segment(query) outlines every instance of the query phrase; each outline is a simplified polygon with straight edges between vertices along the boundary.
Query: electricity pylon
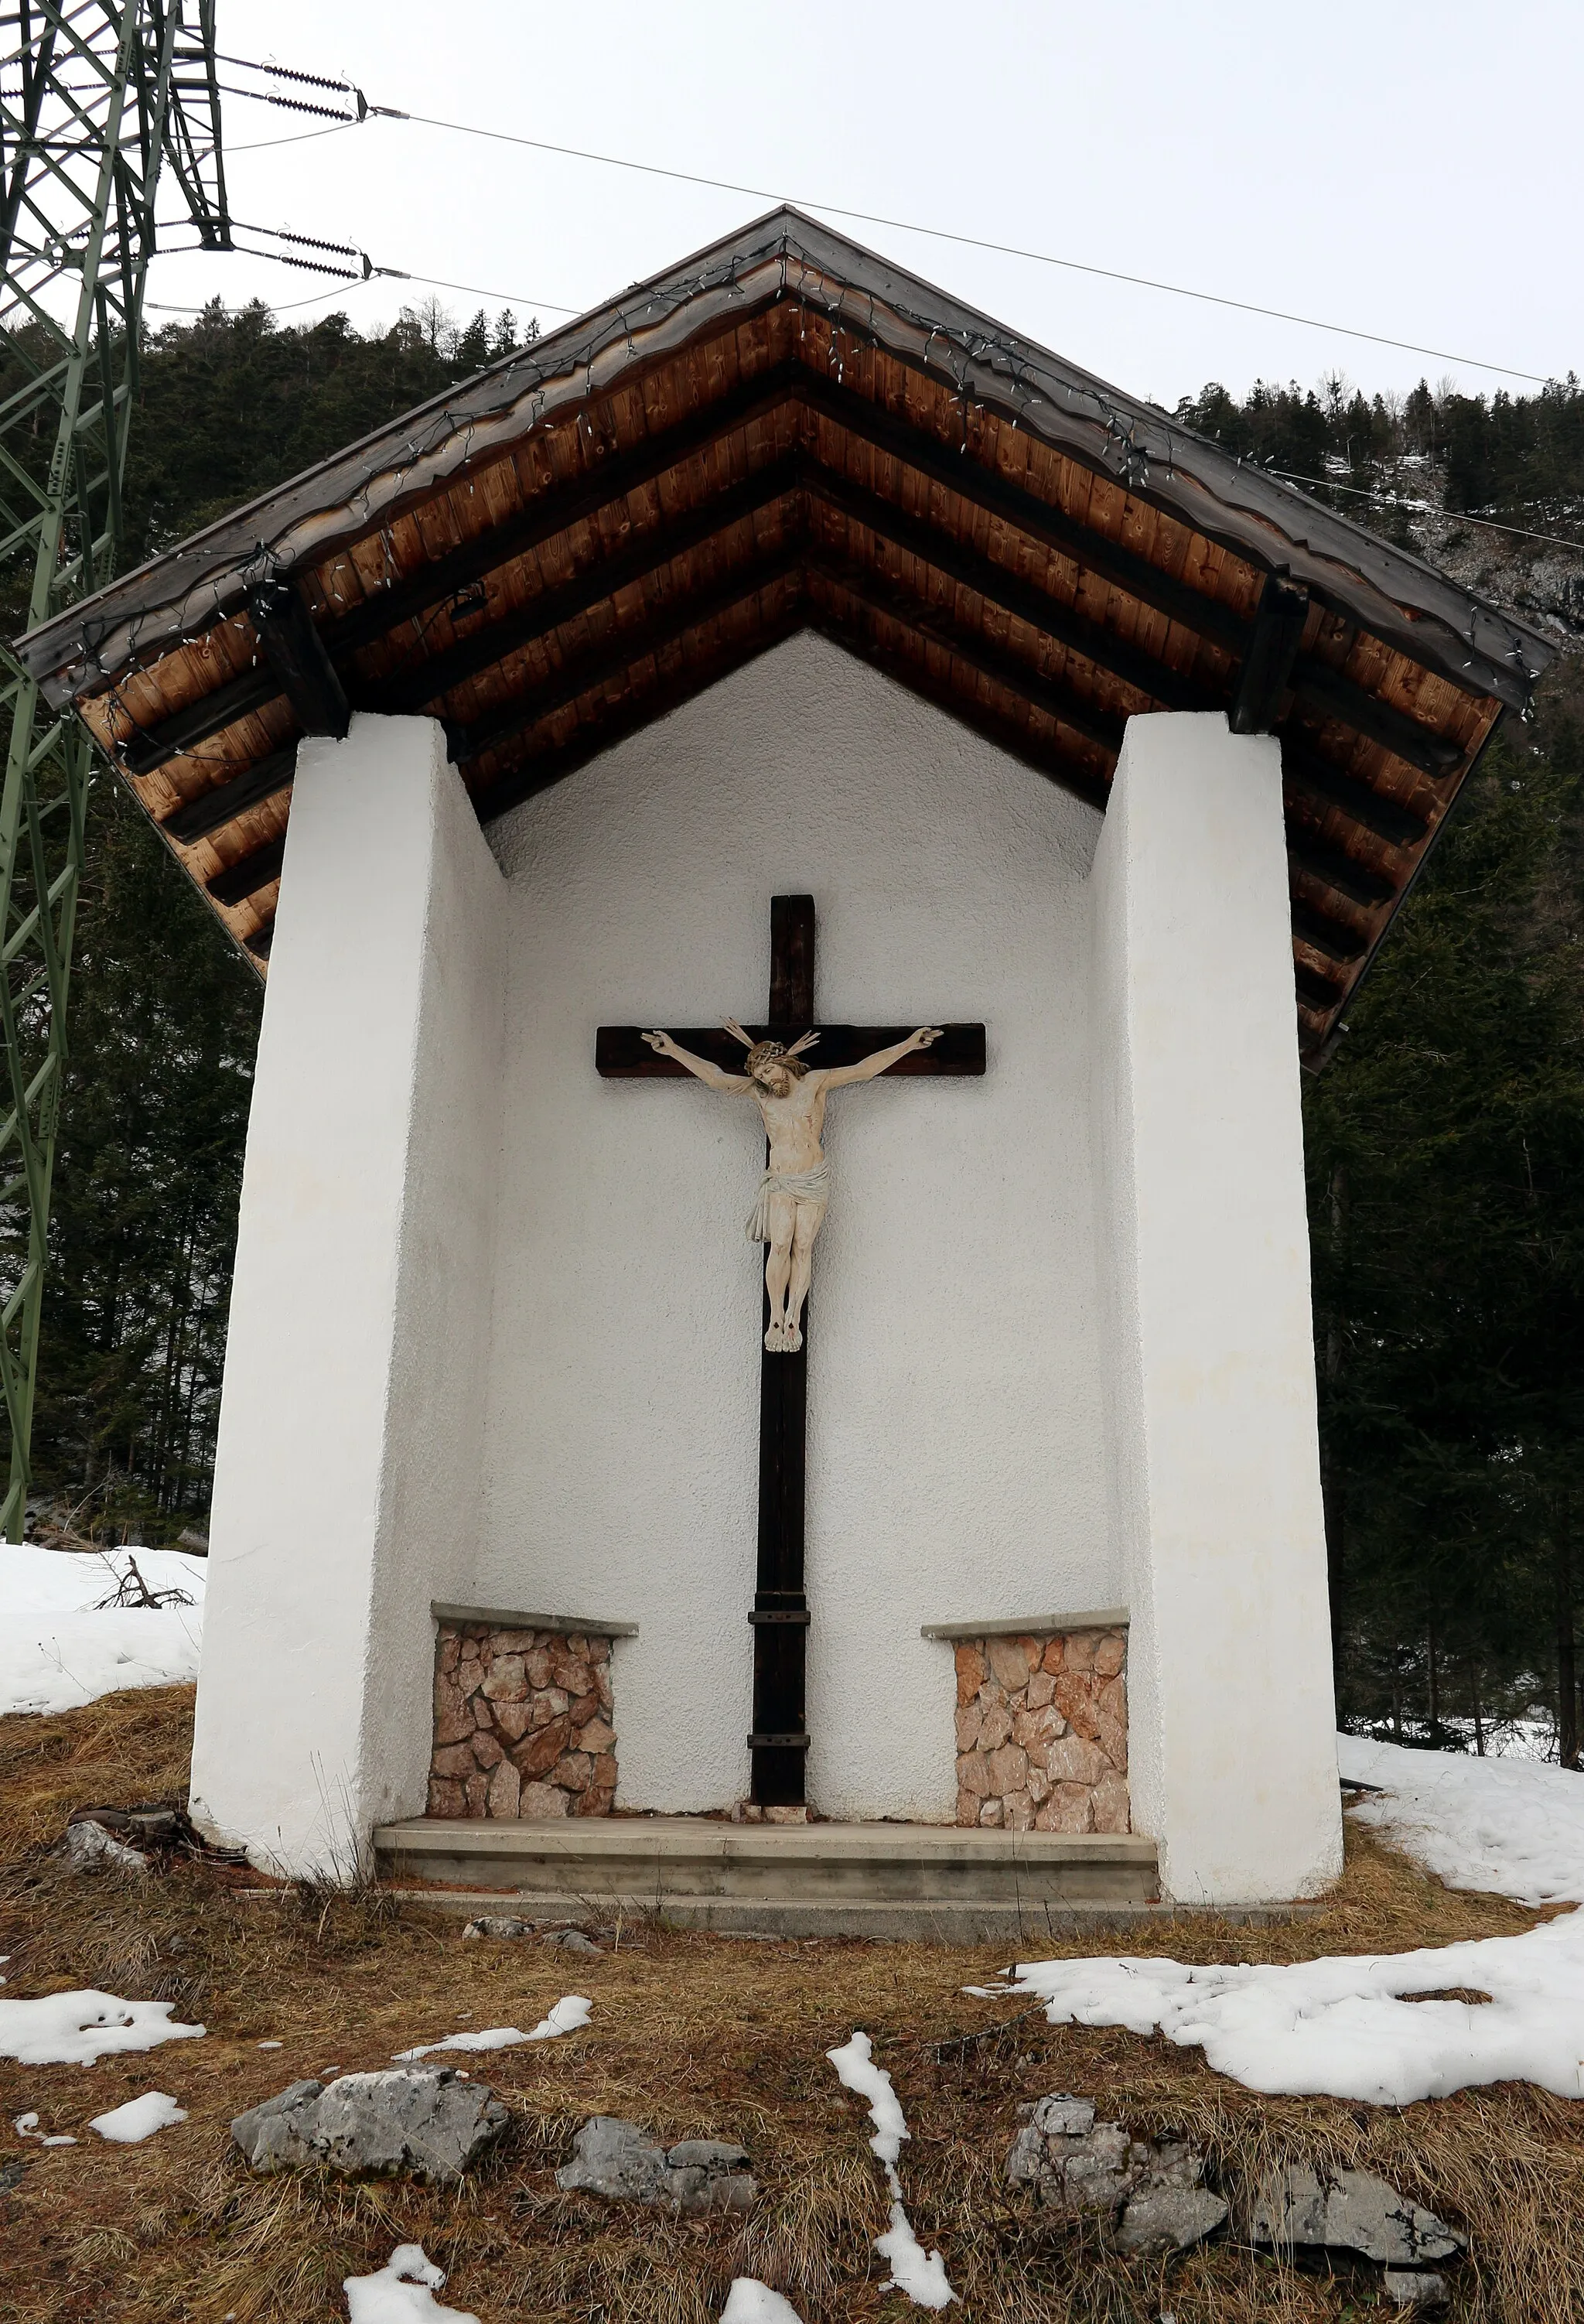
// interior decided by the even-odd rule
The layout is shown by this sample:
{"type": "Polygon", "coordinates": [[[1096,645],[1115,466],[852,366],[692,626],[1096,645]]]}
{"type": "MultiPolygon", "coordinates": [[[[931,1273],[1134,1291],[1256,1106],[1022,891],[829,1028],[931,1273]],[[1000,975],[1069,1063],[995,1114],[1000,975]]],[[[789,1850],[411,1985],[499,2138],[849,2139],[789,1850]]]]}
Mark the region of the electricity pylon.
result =
{"type": "MultiPolygon", "coordinates": [[[[155,198],[165,172],[202,248],[232,246],[222,165],[213,0],[0,0],[0,639],[36,625],[112,577],[122,556],[122,488],[136,383],[146,270],[156,247],[155,198]]],[[[0,1213],[8,1231],[0,1289],[0,1396],[9,1436],[9,1480],[0,1512],[0,1539],[21,1540],[25,1514],[57,1123],[67,1044],[67,1007],[93,743],[72,711],[51,712],[11,652],[0,641],[0,734],[7,743],[0,809],[0,1027],[8,1086],[0,1085],[0,1213]]]]}

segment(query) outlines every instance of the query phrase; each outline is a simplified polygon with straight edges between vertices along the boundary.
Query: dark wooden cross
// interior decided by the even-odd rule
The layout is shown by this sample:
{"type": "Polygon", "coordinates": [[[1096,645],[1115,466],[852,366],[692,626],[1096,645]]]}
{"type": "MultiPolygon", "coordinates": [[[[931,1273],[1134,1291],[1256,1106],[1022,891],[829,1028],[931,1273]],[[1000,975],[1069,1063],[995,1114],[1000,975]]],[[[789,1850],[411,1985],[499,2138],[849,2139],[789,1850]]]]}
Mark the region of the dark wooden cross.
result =
{"type": "MultiPolygon", "coordinates": [[[[805,1496],[808,1309],[805,1305],[802,1351],[762,1353],[757,1584],[750,1621],[754,1634],[752,1799],[764,1806],[803,1803],[807,1737],[805,1705],[806,1645],[810,1618],[805,1591],[805,1496]]],[[[812,896],[773,897],[768,1023],[743,1027],[753,1037],[790,1042],[815,1024],[815,917],[812,896]]],[[[897,1076],[981,1076],[986,1069],[983,1024],[950,1025],[928,1049],[909,1053],[889,1070],[897,1076]]],[[[600,1027],[596,1033],[595,1070],[610,1078],[689,1078],[685,1068],[647,1047],[640,1027],[600,1027]]],[[[905,1038],[915,1028],[822,1025],[810,1065],[828,1067],[850,1064],[905,1038]]],[[[711,1028],[673,1030],[677,1044],[733,1073],[741,1073],[744,1051],[729,1033],[711,1028]]],[[[761,1291],[760,1341],[769,1320],[769,1296],[761,1291]]]]}

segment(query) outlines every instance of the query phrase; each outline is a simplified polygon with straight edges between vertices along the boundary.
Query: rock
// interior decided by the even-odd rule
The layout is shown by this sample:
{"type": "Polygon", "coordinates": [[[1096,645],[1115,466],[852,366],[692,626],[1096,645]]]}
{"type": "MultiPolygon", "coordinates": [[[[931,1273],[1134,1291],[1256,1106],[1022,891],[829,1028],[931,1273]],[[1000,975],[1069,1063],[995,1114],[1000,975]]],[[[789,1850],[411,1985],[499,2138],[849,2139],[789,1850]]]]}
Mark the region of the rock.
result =
{"type": "Polygon", "coordinates": [[[539,1780],[553,1766],[569,1743],[571,1733],[569,1722],[563,1717],[531,1730],[530,1738],[513,1750],[512,1757],[527,1784],[539,1780]]]}
{"type": "Polygon", "coordinates": [[[432,1817],[449,1819],[463,1818],[465,1811],[465,1795],[461,1783],[430,1776],[428,1788],[428,1814],[432,1817]]]}
{"type": "Polygon", "coordinates": [[[1117,1774],[1105,1775],[1095,1787],[1092,1797],[1094,1831],[1103,1833],[1125,1833],[1130,1829],[1130,1804],[1128,1783],[1124,1775],[1117,1774]]]}
{"type": "Polygon", "coordinates": [[[957,1710],[955,1716],[955,1743],[958,1753],[966,1753],[975,1750],[981,1739],[982,1715],[975,1702],[957,1710]]]}
{"type": "Polygon", "coordinates": [[[1399,2306],[1416,2305],[1427,2310],[1446,2306],[1450,2299],[1450,2291],[1445,2278],[1436,2272],[1399,2270],[1387,2267],[1383,2273],[1383,2289],[1386,2298],[1399,2306]]]}
{"type": "Polygon", "coordinates": [[[1205,2156],[1182,2140],[1134,2138],[1121,2124],[1097,2121],[1094,2103],[1063,2093],[1040,2100],[1014,2141],[1006,2164],[1008,2180],[1033,2187],[1041,2204],[1073,2217],[1097,2215],[1117,2220],[1116,2243],[1123,2251],[1154,2255],[1186,2248],[1220,2227],[1227,2219],[1229,2205],[1202,2185],[1205,2156]]]}
{"type": "Polygon", "coordinates": [[[435,1748],[431,1763],[431,1774],[436,1777],[463,1781],[474,1773],[476,1766],[470,1742],[461,1742],[435,1748]]]}
{"type": "Polygon", "coordinates": [[[1057,1783],[1051,1795],[1036,1813],[1036,1828],[1043,1831],[1072,1834],[1087,1833],[1093,1826],[1093,1794],[1088,1786],[1075,1783],[1057,1783]]]}
{"type": "Polygon", "coordinates": [[[1075,1734],[1092,1740],[1098,1733],[1098,1713],[1093,1679],[1090,1674],[1064,1671],[1054,1683],[1054,1702],[1075,1734]]]}
{"type": "Polygon", "coordinates": [[[593,1764],[589,1757],[580,1750],[571,1750],[557,1761],[552,1772],[551,1782],[569,1792],[580,1793],[587,1789],[592,1780],[593,1764]]]}
{"type": "Polygon", "coordinates": [[[557,2185],[566,2191],[591,2192],[605,2198],[666,2206],[688,2213],[750,2210],[757,2190],[745,2150],[734,2145],[709,2140],[686,2139],[666,2152],[641,2126],[618,2118],[595,2116],[583,2126],[574,2139],[574,2160],[557,2172],[557,2185]]]}
{"type": "Polygon", "coordinates": [[[1029,1674],[1029,1663],[1021,1640],[1014,1637],[992,1637],[986,1641],[985,1651],[990,1671],[1008,1692],[1018,1692],[1026,1686],[1029,1674]]]}
{"type": "Polygon", "coordinates": [[[464,1940],[494,1939],[499,1940],[518,1940],[533,1933],[533,1924],[513,1916],[485,1915],[474,1919],[466,1923],[462,1932],[464,1940]]]}
{"type": "Polygon", "coordinates": [[[1053,1699],[1054,1683],[1054,1677],[1041,1666],[1029,1677],[1026,1692],[1027,1702],[1031,1711],[1042,1709],[1050,1704],[1053,1699]]]}
{"type": "Polygon", "coordinates": [[[568,1794],[554,1784],[538,1782],[525,1782],[521,1787],[519,1802],[519,1819],[528,1821],[546,1821],[566,1816],[569,1812],[568,1794]]]}
{"type": "Polygon", "coordinates": [[[492,1775],[487,1798],[487,1811],[492,1819],[515,1820],[519,1813],[521,1780],[517,1769],[509,1759],[502,1757],[492,1775]]]}
{"type": "Polygon", "coordinates": [[[1097,1744],[1074,1731],[1050,1743],[1045,1749],[1045,1762],[1047,1772],[1056,1781],[1092,1786],[1112,1770],[1110,1762],[1097,1744]]]}
{"type": "Polygon", "coordinates": [[[445,1673],[437,1671],[434,1683],[434,1742],[441,1747],[462,1742],[474,1731],[474,1721],[453,1680],[445,1673]]]}
{"type": "Polygon", "coordinates": [[[985,1679],[986,1668],[984,1660],[974,1645],[961,1642],[954,1649],[954,1663],[957,1683],[957,1699],[960,1708],[973,1701],[985,1679]]]}
{"type": "Polygon", "coordinates": [[[983,1754],[989,1754],[1007,1744],[1013,1731],[1013,1716],[1006,1702],[994,1702],[984,1708],[981,1713],[980,1732],[976,1748],[983,1754]]]}
{"type": "Polygon", "coordinates": [[[999,1798],[1027,1790],[1028,1773],[1028,1757],[1022,1748],[1008,1743],[986,1755],[991,1795],[999,1798]]]}
{"type": "Polygon", "coordinates": [[[1087,1673],[1093,1669],[1100,1637],[1105,1635],[1082,1631],[1070,1634],[1064,1640],[1064,1665],[1066,1671],[1087,1673]]]}
{"type": "Polygon", "coordinates": [[[956,1768],[958,1784],[961,1789],[981,1801],[989,1794],[990,1776],[984,1755],[976,1751],[967,1751],[958,1757],[956,1768]]]}
{"type": "Polygon", "coordinates": [[[1003,1828],[1013,1831],[1028,1831],[1034,1828],[1035,1806],[1029,1791],[1025,1790],[1008,1794],[1002,1802],[1003,1814],[1002,1819],[1003,1828]]]}
{"type": "Polygon", "coordinates": [[[232,2122],[232,2136],[255,2174],[321,2167],[345,2174],[409,2175],[437,2183],[454,2182],[505,2129],[510,2116],[485,2085],[460,2079],[453,2070],[415,2068],[344,2075],[328,2085],[316,2080],[297,2082],[232,2122]]]}
{"type": "Polygon", "coordinates": [[[1047,1641],[1042,1658],[1042,1668],[1045,1673],[1054,1676],[1060,1674],[1064,1667],[1064,1639],[1057,1636],[1047,1641]]]}
{"type": "Polygon", "coordinates": [[[531,1723],[531,1710],[528,1702],[497,1702],[493,1707],[493,1723],[497,1731],[513,1744],[520,1742],[529,1730],[531,1723]]]}
{"type": "Polygon", "coordinates": [[[581,1930],[575,1927],[550,1932],[544,1941],[568,1952],[581,1956],[603,1957],[603,1948],[590,1938],[581,1930]]]}
{"type": "Polygon", "coordinates": [[[998,1798],[987,1798],[981,1805],[979,1821],[981,1826],[991,1827],[1000,1827],[1002,1821],[1003,1812],[1002,1801],[998,1798]]]}
{"type": "Polygon", "coordinates": [[[64,1850],[74,1870],[113,1871],[126,1876],[143,1876],[151,1871],[150,1857],[125,1844],[97,1822],[86,1819],[69,1824],[65,1836],[64,1850]]]}
{"type": "Polygon", "coordinates": [[[1385,2181],[1371,2173],[1340,2169],[1322,2174],[1308,2165],[1289,2165],[1266,2185],[1254,2205],[1249,2227],[1250,2240],[1283,2247],[1314,2246],[1356,2250],[1368,2258],[1399,2267],[1454,2255],[1464,2248],[1464,2241],[1441,2219],[1402,2196],[1385,2181]]]}
{"type": "Polygon", "coordinates": [[[505,1756],[502,1747],[493,1735],[481,1730],[474,1735],[471,1747],[475,1762],[484,1770],[491,1771],[499,1768],[505,1756]]]}
{"type": "Polygon", "coordinates": [[[1119,1633],[1106,1633],[1096,1642],[1093,1658],[1093,1667],[1097,1675],[1106,1679],[1113,1679],[1122,1671],[1126,1658],[1126,1640],[1119,1633]]]}
{"type": "Polygon", "coordinates": [[[1229,2214],[1228,2203],[1204,2188],[1165,2186],[1142,2191],[1126,2202],[1115,2238],[1118,2248],[1129,2253],[1156,2255],[1183,2249],[1203,2238],[1223,2224],[1229,2214]]]}
{"type": "Polygon", "coordinates": [[[595,1715],[582,1726],[580,1738],[581,1748],[596,1759],[612,1752],[617,1739],[614,1729],[603,1720],[595,1715]]]}

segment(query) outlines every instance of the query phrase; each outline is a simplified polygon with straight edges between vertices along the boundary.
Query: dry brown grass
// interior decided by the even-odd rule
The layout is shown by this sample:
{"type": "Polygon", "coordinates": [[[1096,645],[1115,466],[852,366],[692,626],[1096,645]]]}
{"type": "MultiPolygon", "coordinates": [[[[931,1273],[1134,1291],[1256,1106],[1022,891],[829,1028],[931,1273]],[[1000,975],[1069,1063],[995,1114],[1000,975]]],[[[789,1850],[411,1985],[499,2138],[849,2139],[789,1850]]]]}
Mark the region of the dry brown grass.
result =
{"type": "MultiPolygon", "coordinates": [[[[141,1884],[72,1876],[46,1852],[71,1804],[180,1790],[189,1696],[170,1690],[115,1698],[61,1718],[0,1720],[0,1937],[15,1994],[86,1984],[170,1999],[210,2027],[207,2039],[87,2069],[0,2067],[4,2115],[37,2106],[46,2126],[78,2131],[89,2115],[151,2086],[174,2091],[190,2119],[141,2147],[40,2149],[0,2135],[0,2161],[27,2158],[21,2187],[0,2198],[0,2318],[5,2324],[165,2323],[319,2324],[345,2316],[341,2278],[382,2265],[396,2241],[416,2240],[451,2273],[445,2300],[496,2324],[714,2324],[732,2274],[751,2272],[783,2288],[809,2324],[906,2315],[870,2246],[887,2218],[862,2106],[841,2091],[823,2053],[864,2025],[896,2080],[914,2135],[902,2166],[909,2212],[922,2241],[943,2247],[965,2324],[1152,2324],[1165,2308],[1182,2324],[1325,2324],[1380,2312],[1374,2273],[1312,2276],[1226,2239],[1168,2266],[1120,2260],[1091,2232],[1045,2226],[1000,2177],[1019,2101],[1071,2088],[1142,2127],[1180,2126],[1205,2144],[1234,2196],[1272,2159],[1312,2156],[1375,2168],[1469,2232],[1474,2256],[1459,2273],[1456,2314],[1481,2324],[1576,2324],[1584,2312],[1584,2111],[1516,2084],[1394,2111],[1259,2097],[1211,2072],[1199,2054],[1116,2032],[1060,2027],[960,1991],[1000,1965],[990,1953],[909,1945],[751,1943],[642,1928],[602,1960],[570,1962],[539,1944],[462,1943],[456,1919],[379,1899],[249,1895],[198,1869],[141,1884]],[[528,2024],[574,1985],[596,2003],[588,2034],[475,2061],[514,2110],[514,2127],[489,2166],[461,2191],[248,2177],[228,2145],[229,2117],[299,2074],[383,2064],[396,2050],[463,2023],[528,2024]],[[579,2121],[596,2110],[633,2116],[663,2134],[739,2136],[752,2153],[764,2192],[748,2222],[682,2222],[557,2192],[553,2177],[579,2121]]],[[[1287,1959],[1515,1932],[1534,1917],[1497,1899],[1451,1895],[1357,1834],[1341,1890],[1316,1916],[1267,1930],[1188,1921],[1152,1940],[1123,1932],[1118,1945],[1203,1960],[1287,1959]]]]}

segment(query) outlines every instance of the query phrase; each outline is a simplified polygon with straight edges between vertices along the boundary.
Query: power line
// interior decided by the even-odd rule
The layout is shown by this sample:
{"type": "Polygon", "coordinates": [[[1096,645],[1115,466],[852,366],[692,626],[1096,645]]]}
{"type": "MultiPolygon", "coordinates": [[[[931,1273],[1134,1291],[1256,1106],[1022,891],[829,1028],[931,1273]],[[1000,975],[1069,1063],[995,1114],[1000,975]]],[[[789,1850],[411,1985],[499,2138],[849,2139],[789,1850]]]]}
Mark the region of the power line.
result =
{"type": "Polygon", "coordinates": [[[429,116],[394,113],[390,116],[447,131],[680,182],[776,202],[790,199],[805,208],[1126,284],[1360,340],[1545,386],[1547,376],[1402,340],[1395,337],[1048,254],[806,197],[787,197],[764,188],[740,183],[429,116]]]}
{"type": "MultiPolygon", "coordinates": [[[[230,147],[235,153],[336,134],[373,118],[392,119],[597,165],[771,202],[791,200],[805,209],[917,235],[1270,319],[1545,386],[1550,375],[1458,354],[1384,334],[1044,252],[805,196],[788,197],[769,189],[470,124],[370,105],[358,85],[288,70],[271,64],[250,69],[325,88],[343,88],[357,101],[357,115],[303,135],[230,147]]],[[[237,91],[266,103],[289,103],[266,92],[237,91]]],[[[470,290],[470,286],[443,283],[435,278],[416,278],[443,287],[470,290]]],[[[581,310],[539,301],[550,311],[573,314],[581,310]]]]}

